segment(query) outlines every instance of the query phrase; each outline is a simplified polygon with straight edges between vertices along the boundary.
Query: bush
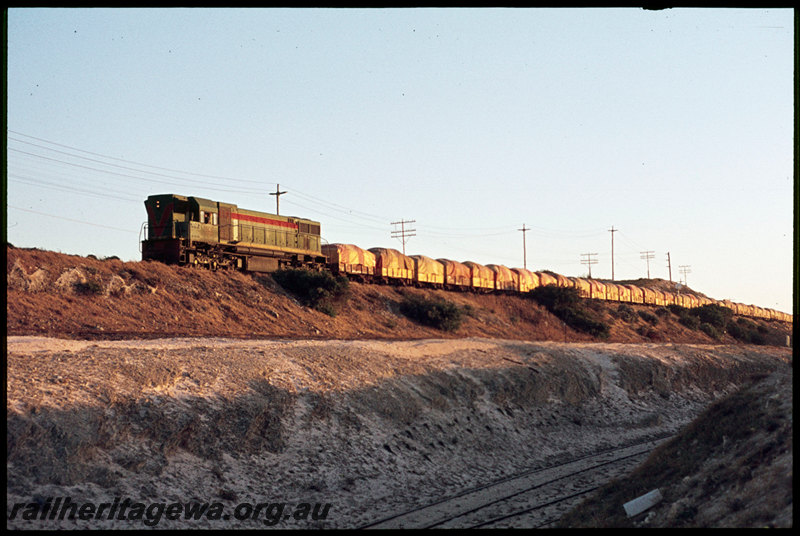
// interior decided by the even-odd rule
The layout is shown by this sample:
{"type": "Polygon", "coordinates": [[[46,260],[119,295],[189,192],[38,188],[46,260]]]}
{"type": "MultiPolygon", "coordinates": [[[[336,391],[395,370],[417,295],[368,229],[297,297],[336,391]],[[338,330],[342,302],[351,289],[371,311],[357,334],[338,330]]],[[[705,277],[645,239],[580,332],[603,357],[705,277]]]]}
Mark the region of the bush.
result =
{"type": "Polygon", "coordinates": [[[658,324],[658,317],[646,311],[639,311],[639,316],[644,320],[654,326],[658,324]]]}
{"type": "Polygon", "coordinates": [[[463,315],[462,311],[458,306],[453,303],[443,299],[429,299],[422,296],[410,295],[406,295],[400,305],[400,311],[407,317],[421,324],[439,329],[445,331],[453,331],[457,330],[461,323],[463,315]]]}
{"type": "Polygon", "coordinates": [[[576,288],[566,287],[561,287],[552,284],[541,287],[537,287],[529,292],[529,296],[550,311],[565,308],[573,308],[581,303],[579,292],[576,288]]]}
{"type": "Polygon", "coordinates": [[[277,270],[271,274],[273,280],[286,290],[292,294],[304,305],[332,316],[336,316],[336,309],[334,304],[343,301],[349,294],[349,282],[345,276],[335,276],[328,272],[324,271],[319,272],[305,269],[290,269],[277,270]]]}
{"type": "Polygon", "coordinates": [[[661,317],[664,317],[670,314],[670,311],[665,307],[660,307],[655,310],[655,314],[661,317]]]}
{"type": "Polygon", "coordinates": [[[721,333],[712,325],[708,323],[704,322],[699,325],[699,329],[706,334],[712,338],[717,340],[721,339],[721,333]]]}
{"type": "Polygon", "coordinates": [[[709,304],[698,307],[694,307],[689,310],[690,314],[698,317],[701,322],[709,324],[720,330],[724,330],[726,325],[733,315],[733,311],[726,307],[715,304],[709,304]]]}
{"type": "Polygon", "coordinates": [[[688,312],[683,312],[679,318],[679,322],[689,328],[694,330],[698,329],[701,322],[699,318],[695,316],[688,314],[688,312]]]}
{"type": "Polygon", "coordinates": [[[683,313],[687,312],[688,310],[687,308],[676,304],[670,304],[665,307],[669,310],[669,311],[679,317],[683,315],[683,313]]]}
{"type": "Polygon", "coordinates": [[[741,322],[731,322],[727,328],[727,333],[729,334],[737,340],[741,342],[747,343],[751,342],[751,330],[750,330],[743,326],[741,322]]]}
{"type": "Polygon", "coordinates": [[[102,284],[97,281],[93,280],[89,280],[84,282],[81,281],[74,283],[73,289],[77,294],[92,295],[103,294],[103,288],[102,284]]]}
{"type": "Polygon", "coordinates": [[[569,326],[577,331],[585,332],[595,337],[605,338],[609,336],[610,328],[607,324],[594,318],[591,313],[587,311],[576,288],[566,287],[559,287],[555,285],[534,288],[528,295],[569,326]]]}
{"type": "Polygon", "coordinates": [[[620,304],[614,316],[623,320],[630,323],[636,320],[636,314],[634,310],[630,306],[626,304],[620,304]]]}

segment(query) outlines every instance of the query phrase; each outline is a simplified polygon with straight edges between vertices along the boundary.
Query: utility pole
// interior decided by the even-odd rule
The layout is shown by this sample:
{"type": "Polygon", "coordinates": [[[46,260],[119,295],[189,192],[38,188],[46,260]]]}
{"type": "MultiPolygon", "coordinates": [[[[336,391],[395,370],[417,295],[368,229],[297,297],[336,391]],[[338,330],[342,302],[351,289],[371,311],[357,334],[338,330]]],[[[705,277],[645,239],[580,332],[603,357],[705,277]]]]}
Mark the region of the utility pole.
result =
{"type": "Polygon", "coordinates": [[[669,277],[670,283],[672,283],[671,270],[671,263],[670,254],[668,251],[666,255],[667,256],[668,268],[669,273],[669,277]]]}
{"type": "Polygon", "coordinates": [[[581,264],[584,264],[589,266],[589,278],[591,279],[592,278],[591,271],[591,265],[593,264],[597,264],[597,259],[592,259],[591,256],[595,255],[596,257],[597,253],[584,253],[586,254],[581,254],[582,257],[586,257],[587,258],[581,260],[581,264]]]}
{"type": "Polygon", "coordinates": [[[647,278],[650,279],[649,261],[654,258],[654,251],[646,251],[644,252],[640,252],[641,254],[640,258],[646,260],[647,264],[647,278]]]}
{"type": "Polygon", "coordinates": [[[690,266],[691,265],[679,265],[679,270],[683,276],[684,284],[684,285],[688,286],[688,281],[687,277],[686,277],[688,273],[691,273],[690,266]]]}
{"type": "Polygon", "coordinates": [[[525,233],[530,229],[526,227],[524,223],[523,224],[523,228],[519,229],[517,229],[523,233],[523,259],[524,269],[527,269],[526,260],[526,248],[525,233]]]}
{"type": "Polygon", "coordinates": [[[269,195],[273,195],[276,196],[276,215],[279,215],[279,197],[284,194],[288,192],[284,191],[280,191],[279,187],[279,183],[276,186],[276,191],[269,194],[269,195]]]}
{"type": "Polygon", "coordinates": [[[618,229],[614,229],[613,224],[612,227],[609,231],[611,234],[611,253],[612,271],[611,278],[613,282],[615,280],[614,269],[614,232],[616,232],[620,230],[618,229]]]}
{"type": "Polygon", "coordinates": [[[400,225],[402,229],[392,231],[391,237],[396,238],[400,238],[403,246],[403,253],[405,256],[405,244],[407,241],[407,237],[409,238],[416,235],[415,234],[416,229],[406,229],[405,224],[415,223],[415,220],[405,221],[407,220],[402,220],[398,222],[392,222],[391,225],[400,225]]]}

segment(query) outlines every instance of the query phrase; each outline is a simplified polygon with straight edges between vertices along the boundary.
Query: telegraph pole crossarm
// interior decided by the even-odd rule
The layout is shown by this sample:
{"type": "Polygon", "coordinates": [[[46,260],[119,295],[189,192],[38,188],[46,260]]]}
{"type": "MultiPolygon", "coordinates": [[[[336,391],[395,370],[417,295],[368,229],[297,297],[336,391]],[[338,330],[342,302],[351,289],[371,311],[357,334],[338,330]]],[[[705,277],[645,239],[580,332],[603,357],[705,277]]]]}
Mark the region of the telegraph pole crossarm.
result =
{"type": "Polygon", "coordinates": [[[416,229],[408,229],[404,226],[407,224],[415,223],[415,220],[403,220],[396,222],[391,222],[392,225],[399,225],[401,226],[400,230],[396,230],[392,231],[391,236],[394,238],[400,238],[402,245],[403,249],[403,253],[405,256],[405,246],[407,239],[415,235],[416,229]]]}
{"type": "Polygon", "coordinates": [[[273,195],[276,196],[276,215],[279,215],[279,200],[280,196],[288,192],[284,191],[280,191],[279,186],[277,183],[276,187],[276,191],[269,194],[269,195],[273,195]]]}
{"type": "Polygon", "coordinates": [[[684,285],[688,287],[688,278],[686,277],[688,273],[691,273],[690,266],[691,265],[679,265],[679,270],[683,276],[683,279],[684,285]]]}
{"type": "Polygon", "coordinates": [[[596,256],[598,253],[586,253],[581,255],[582,257],[586,257],[581,260],[581,264],[588,265],[589,269],[589,279],[593,278],[592,277],[591,272],[591,266],[598,263],[597,259],[593,259],[592,256],[596,256]]]}
{"type": "Polygon", "coordinates": [[[647,279],[650,279],[649,261],[654,258],[654,251],[646,251],[642,252],[639,253],[641,253],[641,257],[639,258],[646,260],[647,264],[647,279]]]}

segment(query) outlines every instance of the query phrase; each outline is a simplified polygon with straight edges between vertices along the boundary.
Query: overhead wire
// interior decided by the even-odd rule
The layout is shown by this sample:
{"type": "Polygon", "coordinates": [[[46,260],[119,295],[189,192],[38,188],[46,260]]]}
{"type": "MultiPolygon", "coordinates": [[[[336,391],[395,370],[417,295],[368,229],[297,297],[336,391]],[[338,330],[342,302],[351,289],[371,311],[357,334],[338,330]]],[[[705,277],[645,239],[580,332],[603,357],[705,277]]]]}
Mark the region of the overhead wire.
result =
{"type": "MultiPolygon", "coordinates": [[[[138,166],[185,175],[249,184],[277,184],[237,178],[195,173],[171,168],[166,168],[109,156],[59,143],[15,131],[8,132],[57,147],[97,157],[93,158],[34,143],[10,136],[10,140],[55,153],[70,158],[104,167],[73,162],[11,147],[9,151],[58,166],[66,166],[102,174],[103,178],[113,181],[122,178],[152,184],[201,186],[213,191],[248,194],[268,194],[264,188],[237,188],[233,185],[213,183],[130,167],[138,166]],[[121,165],[99,159],[113,160],[127,165],[121,165]]],[[[386,232],[388,225],[385,217],[361,210],[350,208],[335,202],[314,196],[294,187],[291,183],[282,183],[304,203],[289,199],[283,200],[286,204],[364,229],[386,232]]],[[[472,240],[489,237],[509,236],[519,231],[516,225],[485,227],[448,227],[429,225],[418,230],[418,235],[429,240],[444,239],[465,239],[472,240]]],[[[104,186],[101,192],[79,182],[87,179],[83,176],[75,178],[76,185],[58,184],[14,173],[11,180],[32,186],[45,187],[82,195],[134,201],[118,190],[104,186]]],[[[600,236],[604,231],[552,229],[534,225],[527,229],[535,236],[550,238],[586,238],[600,236]]],[[[474,249],[461,248],[462,250],[477,253],[474,249]]]]}
{"type": "Polygon", "coordinates": [[[6,205],[10,208],[39,215],[86,225],[124,232],[128,232],[136,234],[138,231],[99,224],[95,222],[89,222],[81,220],[54,215],[52,214],[25,208],[19,207],[12,205],[6,205]]]}

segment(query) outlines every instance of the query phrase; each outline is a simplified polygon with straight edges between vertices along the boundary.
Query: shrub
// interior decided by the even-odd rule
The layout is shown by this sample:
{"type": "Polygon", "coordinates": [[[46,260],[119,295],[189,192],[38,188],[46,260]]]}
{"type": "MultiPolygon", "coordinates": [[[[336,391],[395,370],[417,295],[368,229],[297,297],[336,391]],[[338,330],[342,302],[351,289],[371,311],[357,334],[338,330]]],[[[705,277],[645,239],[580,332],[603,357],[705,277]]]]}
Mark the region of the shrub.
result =
{"type": "Polygon", "coordinates": [[[620,304],[614,316],[623,320],[630,323],[636,320],[636,314],[634,310],[630,306],[626,304],[620,304]]]}
{"type": "Polygon", "coordinates": [[[529,296],[543,306],[552,312],[553,310],[565,308],[571,308],[581,303],[580,295],[576,288],[566,287],[561,287],[552,284],[541,287],[537,287],[529,292],[529,296]]]}
{"type": "Polygon", "coordinates": [[[679,317],[679,322],[689,328],[695,330],[699,328],[700,322],[699,318],[695,316],[688,314],[688,312],[683,312],[679,317]]]}
{"type": "Polygon", "coordinates": [[[336,309],[334,304],[343,301],[349,294],[349,282],[345,276],[335,276],[328,272],[324,271],[319,272],[305,269],[293,269],[282,269],[272,273],[273,280],[286,290],[292,294],[304,305],[332,316],[336,316],[336,309]]]}
{"type": "Polygon", "coordinates": [[[727,328],[727,333],[733,337],[740,342],[749,343],[751,338],[750,331],[741,325],[741,323],[731,322],[727,328]]]}
{"type": "Polygon", "coordinates": [[[661,317],[665,317],[665,316],[669,315],[670,311],[665,307],[660,307],[655,310],[655,314],[661,317]]]}
{"type": "Polygon", "coordinates": [[[717,340],[721,339],[721,333],[712,325],[706,322],[702,322],[704,323],[700,323],[699,328],[700,330],[712,338],[717,340]]]}
{"type": "Polygon", "coordinates": [[[652,325],[657,325],[659,320],[656,316],[646,311],[639,311],[639,316],[644,320],[652,325]]]}
{"type": "Polygon", "coordinates": [[[82,294],[89,295],[93,294],[95,295],[103,293],[103,288],[102,284],[97,281],[93,280],[89,280],[84,282],[80,281],[76,282],[73,287],[75,292],[78,294],[82,294]]]}
{"type": "Polygon", "coordinates": [[[569,326],[578,331],[584,332],[596,337],[605,338],[609,336],[610,329],[608,325],[594,318],[586,309],[576,288],[566,287],[559,287],[555,285],[534,288],[528,295],[569,326]]]}
{"type": "Polygon", "coordinates": [[[406,295],[400,305],[400,311],[407,317],[421,324],[436,328],[445,331],[453,331],[457,330],[461,323],[463,315],[462,310],[455,304],[443,299],[429,299],[421,296],[411,295],[406,295]]]}
{"type": "Polygon", "coordinates": [[[702,306],[691,308],[689,312],[693,315],[698,317],[701,322],[709,324],[720,330],[725,329],[726,325],[733,315],[733,311],[726,307],[715,304],[707,304],[702,306]]]}
{"type": "Polygon", "coordinates": [[[764,345],[767,343],[765,337],[761,334],[757,332],[753,332],[751,333],[750,342],[753,344],[760,345],[764,345]]]}
{"type": "Polygon", "coordinates": [[[666,307],[669,311],[679,317],[685,312],[689,310],[685,307],[675,304],[670,304],[666,306],[666,307]]]}

